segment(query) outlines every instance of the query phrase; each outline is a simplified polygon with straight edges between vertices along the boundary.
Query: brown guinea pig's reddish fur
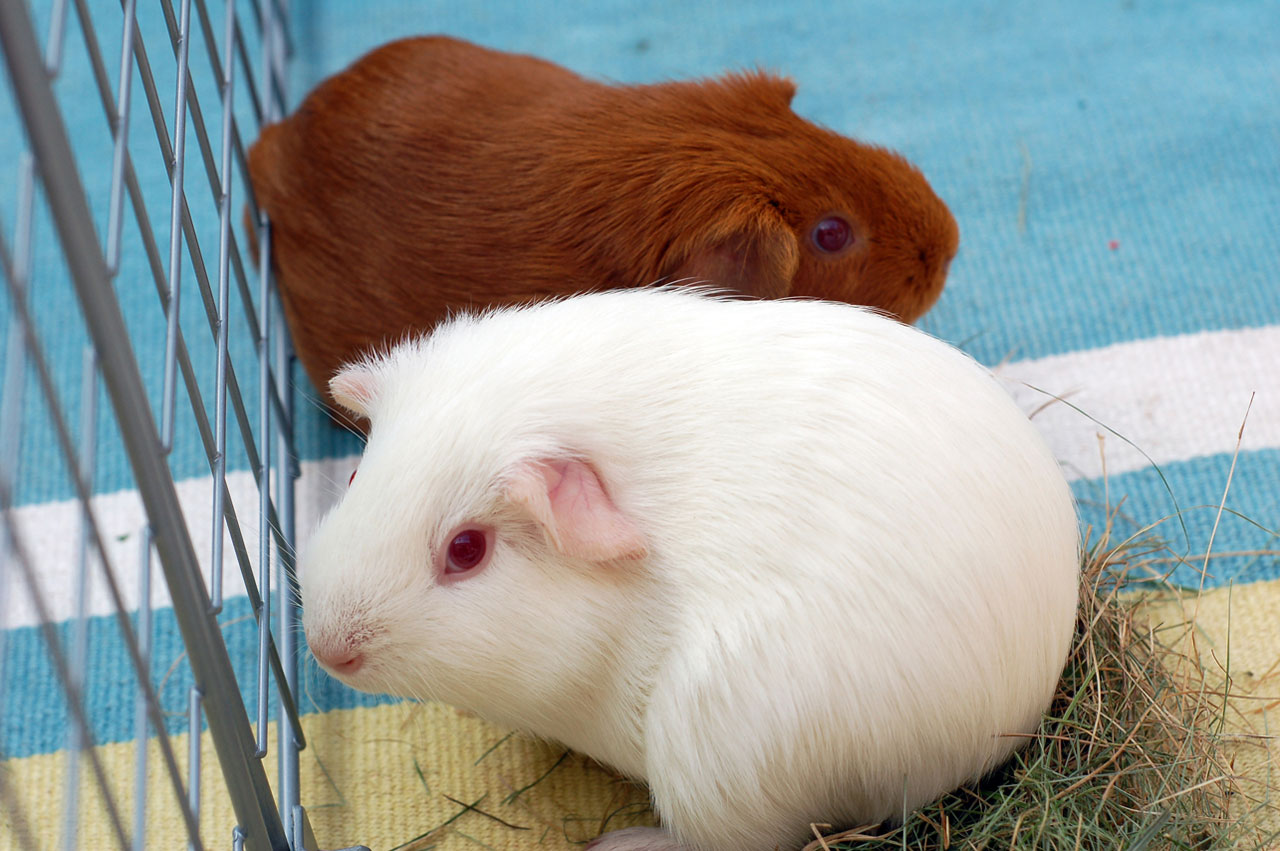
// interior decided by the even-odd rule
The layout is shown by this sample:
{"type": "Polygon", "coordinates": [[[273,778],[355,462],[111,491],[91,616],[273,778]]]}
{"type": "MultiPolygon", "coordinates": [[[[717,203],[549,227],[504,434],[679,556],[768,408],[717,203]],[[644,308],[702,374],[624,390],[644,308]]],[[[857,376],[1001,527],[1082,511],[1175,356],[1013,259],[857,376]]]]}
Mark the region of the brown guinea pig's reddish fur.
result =
{"type": "Polygon", "coordinates": [[[792,112],[793,83],[761,72],[731,74],[717,79],[644,85],[611,85],[593,82],[551,63],[438,36],[400,40],[378,48],[317,87],[290,118],[266,128],[248,155],[255,198],[272,221],[274,262],[295,348],[312,381],[323,391],[340,364],[408,332],[427,330],[451,310],[667,280],[702,280],[761,297],[805,296],[875,306],[910,323],[937,300],[959,239],[955,220],[918,170],[896,153],[857,142],[810,123],[792,112]],[[823,251],[812,236],[816,224],[834,215],[849,222],[853,240],[836,254],[823,251]]]}

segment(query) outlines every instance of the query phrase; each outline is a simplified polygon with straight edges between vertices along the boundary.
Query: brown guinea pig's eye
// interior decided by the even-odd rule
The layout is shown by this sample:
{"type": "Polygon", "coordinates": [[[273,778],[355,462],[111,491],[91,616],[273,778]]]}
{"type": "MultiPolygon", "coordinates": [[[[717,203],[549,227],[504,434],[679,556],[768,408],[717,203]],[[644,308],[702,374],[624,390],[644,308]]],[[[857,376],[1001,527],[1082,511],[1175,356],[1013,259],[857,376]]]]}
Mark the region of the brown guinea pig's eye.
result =
{"type": "Polygon", "coordinates": [[[830,216],[820,221],[814,228],[812,232],[812,240],[816,247],[825,253],[836,253],[847,247],[852,240],[852,231],[847,221],[837,216],[830,216]]]}
{"type": "Polygon", "coordinates": [[[445,574],[458,574],[472,570],[484,561],[488,548],[485,532],[479,529],[464,529],[455,534],[448,545],[445,562],[445,574]]]}

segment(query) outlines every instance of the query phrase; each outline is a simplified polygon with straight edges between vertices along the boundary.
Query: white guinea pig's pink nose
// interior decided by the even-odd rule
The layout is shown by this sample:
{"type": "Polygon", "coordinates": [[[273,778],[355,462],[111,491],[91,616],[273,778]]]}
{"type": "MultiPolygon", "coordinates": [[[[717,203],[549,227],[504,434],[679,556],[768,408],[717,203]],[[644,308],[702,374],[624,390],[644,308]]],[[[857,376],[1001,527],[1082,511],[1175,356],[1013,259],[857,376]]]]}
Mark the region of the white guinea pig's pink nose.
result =
{"type": "Polygon", "coordinates": [[[364,657],[359,647],[355,647],[348,641],[329,641],[308,639],[308,643],[315,658],[326,668],[340,675],[353,675],[363,665],[364,657]]]}

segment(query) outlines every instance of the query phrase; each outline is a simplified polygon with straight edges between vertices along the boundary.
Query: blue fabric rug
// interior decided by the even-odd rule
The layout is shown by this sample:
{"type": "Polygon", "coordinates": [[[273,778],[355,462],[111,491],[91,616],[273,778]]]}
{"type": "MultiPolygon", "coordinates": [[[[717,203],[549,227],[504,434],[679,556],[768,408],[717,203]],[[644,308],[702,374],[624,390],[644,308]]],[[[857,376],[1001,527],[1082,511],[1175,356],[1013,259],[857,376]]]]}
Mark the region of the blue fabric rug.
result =
{"type": "MultiPolygon", "coordinates": [[[[1058,380],[1051,392],[1107,400],[1051,425],[1050,442],[1066,456],[1099,432],[1123,449],[1109,425],[1153,458],[1072,474],[1086,525],[1101,525],[1106,503],[1124,507],[1116,527],[1126,534],[1183,510],[1158,530],[1197,563],[1176,567],[1175,578],[1193,586],[1212,532],[1214,551],[1250,553],[1214,562],[1205,586],[1280,578],[1276,530],[1280,528],[1280,136],[1280,18],[1273,3],[1106,0],[1028,4],[1007,0],[959,4],[867,0],[858,3],[658,2],[427,4],[411,0],[304,0],[293,4],[291,102],[365,51],[398,36],[442,31],[497,48],[537,54],[592,76],[637,83],[759,66],[785,73],[797,81],[796,111],[838,131],[900,150],[920,166],[961,223],[962,245],[944,297],[920,325],[1023,381],[1058,380]],[[1170,437],[1177,429],[1164,410],[1193,412],[1195,440],[1170,437]],[[1251,389],[1258,394],[1238,457],[1233,450],[1251,389]],[[1226,513],[1217,512],[1235,462],[1226,513]],[[1215,357],[1239,343],[1243,357],[1215,357]]],[[[76,422],[83,331],[51,223],[38,203],[32,269],[32,302],[71,422],[76,422]]],[[[110,154],[106,117],[74,22],[57,90],[100,232],[105,237],[110,154]]],[[[116,285],[154,406],[160,398],[164,319],[137,225],[127,216],[126,250],[116,285]]],[[[71,497],[43,404],[30,381],[18,501],[31,508],[71,497]]],[[[167,262],[169,182],[140,92],[136,91],[130,145],[162,260],[167,262]]],[[[12,248],[18,194],[17,161],[26,144],[8,86],[0,90],[0,223],[12,248]]],[[[297,411],[297,443],[304,462],[345,457],[360,447],[305,400],[315,391],[303,386],[297,411]]],[[[34,633],[15,630],[6,645],[9,700],[47,701],[34,633]]],[[[212,381],[212,342],[189,257],[184,266],[183,326],[204,388],[212,381]]],[[[133,486],[106,400],[101,398],[95,490],[105,494],[133,486]]],[[[163,113],[172,117],[171,49],[159,11],[143,3],[140,28],[156,69],[163,113]]],[[[198,156],[191,154],[185,185],[207,263],[217,244],[217,216],[198,156]]],[[[177,479],[207,476],[210,470],[183,399],[171,466],[177,479]]],[[[29,754],[59,747],[61,729],[36,730],[9,714],[0,736],[6,754],[29,754]]],[[[232,357],[256,424],[256,375],[252,339],[236,303],[232,357]]],[[[114,91],[120,7],[110,0],[91,0],[114,91]]],[[[217,93],[201,41],[191,47],[196,90],[217,142],[217,93]]],[[[328,709],[354,699],[337,689],[317,688],[315,708],[328,709]]],[[[258,126],[244,101],[236,115],[247,144],[258,126]]],[[[99,732],[107,739],[130,736],[125,714],[99,732]]],[[[124,662],[105,627],[97,650],[124,662]]],[[[237,665],[252,657],[252,640],[235,640],[237,665]]],[[[47,31],[48,2],[35,8],[41,33],[47,31]]],[[[0,296],[0,328],[7,327],[11,305],[0,296]]],[[[248,468],[233,439],[232,469],[248,468]]]]}

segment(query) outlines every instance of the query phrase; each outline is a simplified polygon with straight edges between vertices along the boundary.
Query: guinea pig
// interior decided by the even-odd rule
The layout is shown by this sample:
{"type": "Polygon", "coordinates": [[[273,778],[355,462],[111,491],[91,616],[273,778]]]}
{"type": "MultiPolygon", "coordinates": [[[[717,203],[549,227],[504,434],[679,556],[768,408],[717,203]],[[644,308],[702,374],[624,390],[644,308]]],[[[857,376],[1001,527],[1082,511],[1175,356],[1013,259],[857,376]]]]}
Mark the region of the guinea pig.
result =
{"type": "Polygon", "coordinates": [[[297,352],[315,386],[323,389],[339,366],[379,344],[429,329],[453,310],[689,278],[759,297],[805,296],[873,306],[911,323],[937,300],[958,242],[957,223],[918,170],[897,154],[844,137],[800,118],[790,108],[795,85],[760,71],[700,81],[639,85],[604,85],[537,58],[494,51],[447,37],[423,37],[387,43],[315,88],[290,118],[265,128],[249,154],[249,172],[257,201],[270,217],[280,290],[297,352]]]}
{"type": "Polygon", "coordinates": [[[563,743],[648,784],[664,829],[606,833],[594,847],[611,851],[768,851],[803,846],[812,823],[860,825],[897,816],[995,768],[1034,730],[1051,699],[1072,638],[1078,589],[1079,547],[1075,506],[1062,472],[1037,432],[987,370],[924,332],[861,308],[815,300],[725,300],[682,288],[652,288],[594,293],[450,319],[431,333],[344,368],[330,383],[335,399],[372,423],[365,451],[348,491],[306,542],[298,565],[305,633],[314,656],[326,670],[356,689],[445,701],[495,722],[563,743]]]}

